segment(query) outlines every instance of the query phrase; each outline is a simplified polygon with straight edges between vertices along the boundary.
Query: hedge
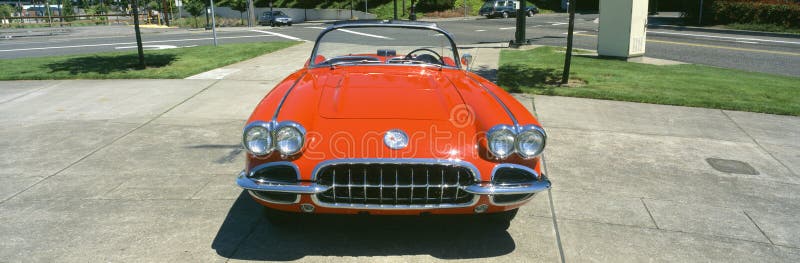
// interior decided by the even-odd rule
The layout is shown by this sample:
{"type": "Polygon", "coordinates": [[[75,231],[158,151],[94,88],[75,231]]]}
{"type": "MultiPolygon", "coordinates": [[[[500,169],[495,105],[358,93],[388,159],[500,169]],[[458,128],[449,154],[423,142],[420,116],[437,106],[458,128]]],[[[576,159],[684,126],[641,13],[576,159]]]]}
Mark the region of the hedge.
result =
{"type": "MultiPolygon", "coordinates": [[[[770,24],[793,28],[800,28],[800,1],[796,0],[707,0],[704,2],[703,17],[703,24],[730,24],[734,23],[749,24],[770,24]]],[[[687,23],[693,24],[697,23],[698,17],[698,7],[693,7],[687,3],[684,15],[687,23]]]]}

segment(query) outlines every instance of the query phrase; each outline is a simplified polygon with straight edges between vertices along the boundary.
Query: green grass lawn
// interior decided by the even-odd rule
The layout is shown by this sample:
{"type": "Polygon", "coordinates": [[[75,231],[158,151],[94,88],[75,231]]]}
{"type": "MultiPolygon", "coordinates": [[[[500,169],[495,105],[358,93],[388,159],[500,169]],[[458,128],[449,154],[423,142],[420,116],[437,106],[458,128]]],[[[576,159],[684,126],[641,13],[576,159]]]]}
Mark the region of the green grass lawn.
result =
{"type": "Polygon", "coordinates": [[[532,50],[522,51],[505,50],[501,52],[498,74],[498,84],[506,90],[517,92],[638,102],[746,111],[800,116],[800,78],[750,72],[692,64],[661,66],[626,62],[620,60],[589,57],[573,56],[571,67],[571,82],[575,80],[584,84],[571,87],[561,87],[556,84],[560,81],[565,54],[552,47],[541,47],[532,50]]]}
{"type": "Polygon", "coordinates": [[[183,78],[213,69],[245,60],[264,54],[272,52],[300,43],[301,42],[265,42],[259,43],[225,44],[217,47],[211,46],[203,46],[161,50],[145,50],[145,61],[147,68],[138,70],[138,54],[136,50],[123,52],[114,52],[34,58],[6,59],[0,60],[0,80],[30,80],[53,79],[172,79],[183,78]]]}

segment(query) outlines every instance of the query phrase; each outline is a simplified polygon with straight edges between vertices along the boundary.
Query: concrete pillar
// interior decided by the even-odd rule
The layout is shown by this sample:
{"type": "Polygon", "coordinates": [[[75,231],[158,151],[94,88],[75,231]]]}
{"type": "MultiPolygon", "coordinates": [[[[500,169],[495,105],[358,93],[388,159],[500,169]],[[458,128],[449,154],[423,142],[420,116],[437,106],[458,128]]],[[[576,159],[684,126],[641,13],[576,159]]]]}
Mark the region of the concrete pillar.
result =
{"type": "Polygon", "coordinates": [[[648,0],[601,0],[599,8],[600,16],[597,49],[600,56],[622,57],[626,58],[645,55],[646,31],[648,4],[648,0]]]}

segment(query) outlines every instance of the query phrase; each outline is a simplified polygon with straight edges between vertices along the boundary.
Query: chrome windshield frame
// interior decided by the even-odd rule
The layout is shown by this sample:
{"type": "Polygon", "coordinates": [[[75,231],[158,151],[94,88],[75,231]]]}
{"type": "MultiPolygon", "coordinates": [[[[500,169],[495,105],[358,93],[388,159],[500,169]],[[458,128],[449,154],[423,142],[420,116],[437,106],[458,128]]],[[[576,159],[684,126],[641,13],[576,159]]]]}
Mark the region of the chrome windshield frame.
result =
{"type": "MultiPolygon", "coordinates": [[[[321,32],[316,39],[310,58],[308,65],[308,68],[328,67],[329,65],[314,64],[314,58],[316,57],[320,42],[326,33],[340,29],[363,28],[399,28],[418,29],[433,30],[445,36],[449,41],[454,55],[455,67],[443,65],[441,66],[445,68],[451,68],[462,69],[462,67],[456,43],[452,35],[434,23],[430,23],[398,20],[371,20],[367,21],[345,21],[335,23],[321,32]]],[[[378,64],[381,65],[392,65],[390,64],[378,64]]],[[[423,64],[413,64],[416,65],[425,65],[423,64]]]]}

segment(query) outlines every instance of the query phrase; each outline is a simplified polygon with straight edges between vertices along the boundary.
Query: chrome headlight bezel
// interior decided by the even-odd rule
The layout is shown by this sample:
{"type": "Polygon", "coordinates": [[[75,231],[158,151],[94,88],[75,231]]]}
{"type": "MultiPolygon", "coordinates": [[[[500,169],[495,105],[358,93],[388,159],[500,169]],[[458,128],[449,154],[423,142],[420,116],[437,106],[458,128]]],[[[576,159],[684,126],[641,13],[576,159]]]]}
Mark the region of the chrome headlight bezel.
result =
{"type": "Polygon", "coordinates": [[[512,155],[515,151],[516,131],[513,126],[500,124],[493,127],[488,131],[486,135],[487,143],[487,147],[490,153],[500,159],[504,159],[512,155]],[[498,152],[498,148],[494,142],[504,137],[506,139],[510,139],[510,141],[505,143],[510,144],[504,148],[509,148],[504,152],[498,152]]]}
{"type": "Polygon", "coordinates": [[[274,123],[271,122],[255,121],[246,126],[243,131],[242,142],[245,149],[250,153],[256,156],[265,156],[269,154],[273,151],[275,144],[274,139],[272,134],[274,126],[274,123]],[[262,130],[266,134],[266,138],[268,142],[263,152],[254,151],[251,147],[250,142],[253,140],[249,140],[250,132],[256,129],[262,130]]]}
{"type": "Polygon", "coordinates": [[[305,139],[306,131],[304,127],[298,123],[291,121],[285,121],[278,124],[273,133],[274,143],[274,148],[284,156],[289,156],[294,155],[300,152],[303,148],[305,144],[305,139]],[[285,141],[292,140],[295,139],[300,139],[295,142],[295,148],[284,149],[281,144],[285,141]],[[291,132],[295,132],[296,137],[278,138],[283,135],[283,131],[291,132]]]}
{"type": "Polygon", "coordinates": [[[535,125],[527,125],[525,126],[519,127],[518,132],[516,136],[515,143],[515,150],[519,156],[525,159],[530,159],[535,157],[541,154],[545,148],[547,137],[546,133],[542,127],[535,125]],[[532,151],[529,149],[524,149],[523,143],[525,143],[524,137],[532,135],[541,138],[541,144],[532,151]]]}

